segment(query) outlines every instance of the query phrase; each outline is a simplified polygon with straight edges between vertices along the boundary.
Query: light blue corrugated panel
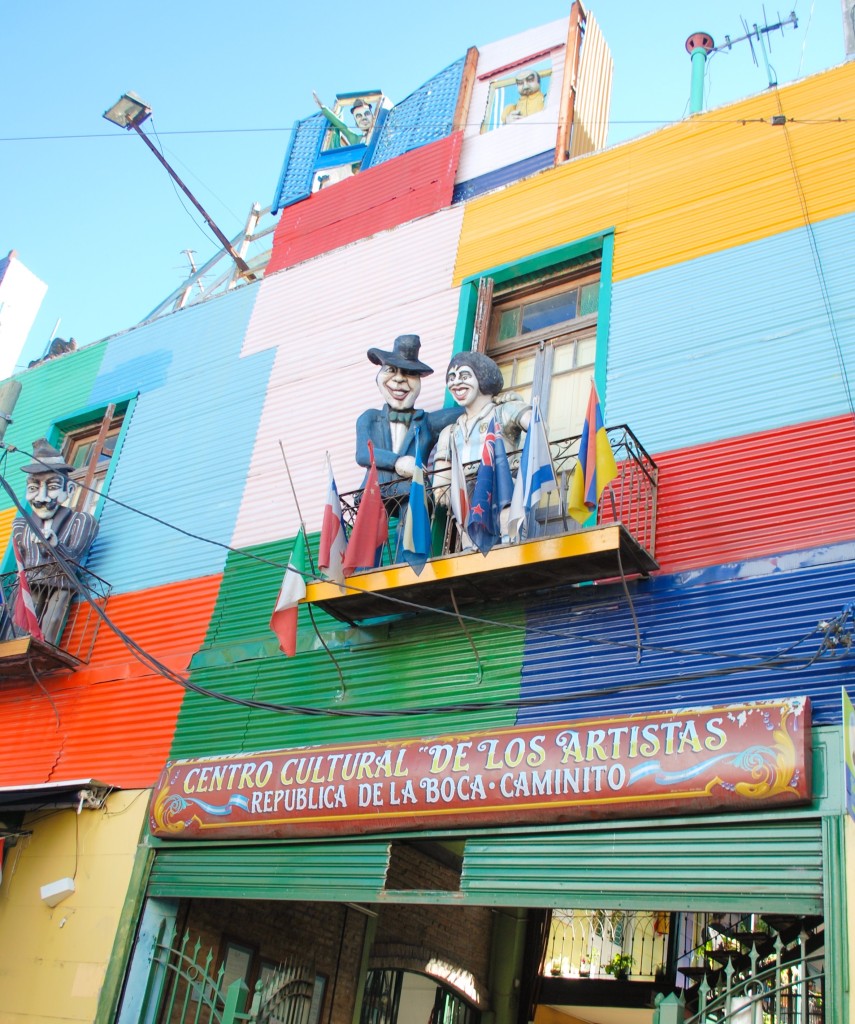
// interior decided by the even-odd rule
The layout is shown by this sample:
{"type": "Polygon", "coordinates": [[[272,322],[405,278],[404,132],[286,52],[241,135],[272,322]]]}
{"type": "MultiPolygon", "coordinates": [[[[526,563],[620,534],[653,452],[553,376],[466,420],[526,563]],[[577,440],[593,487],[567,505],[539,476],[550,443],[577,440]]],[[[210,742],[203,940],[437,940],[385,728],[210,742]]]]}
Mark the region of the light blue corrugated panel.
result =
{"type": "MultiPolygon", "coordinates": [[[[807,231],[799,229],[614,284],[608,355],[607,422],[629,424],[647,449],[654,452],[696,445],[725,438],[848,413],[848,397],[807,231]]],[[[850,381],[855,387],[855,290],[852,286],[851,256],[855,243],[855,214],[816,224],[813,229],[839,341],[847,363],[850,381]]]]}
{"type": "Polygon", "coordinates": [[[445,137],[451,133],[465,61],[465,57],[452,64],[396,105],[390,112],[371,159],[371,166],[375,166],[426,144],[445,137]]]}
{"type": "Polygon", "coordinates": [[[323,114],[319,112],[308,118],[295,121],[291,131],[291,139],[287,148],[282,170],[275,192],[270,212],[274,214],[280,210],[310,195],[315,163],[327,123],[323,114]]]}
{"type": "Polygon", "coordinates": [[[111,583],[115,592],[130,591],[221,572],[227,553],[224,549],[181,534],[139,514],[135,509],[156,516],[193,534],[229,544],[241,499],[273,358],[272,351],[241,358],[241,346],[258,289],[252,284],[141,326],[111,340],[89,398],[94,405],[137,390],[139,394],[108,494],[132,507],[129,510],[107,500],[87,567],[111,583]]]}
{"type": "Polygon", "coordinates": [[[814,723],[838,723],[841,716],[841,686],[853,683],[855,652],[820,655],[819,621],[832,619],[855,599],[855,544],[826,549],[818,549],[692,573],[629,583],[632,609],[621,586],[581,587],[561,593],[530,607],[527,619],[528,632],[522,671],[522,706],[519,721],[555,720],[680,708],[807,695],[812,701],[814,723]],[[639,661],[633,617],[634,610],[644,647],[639,661]]]}

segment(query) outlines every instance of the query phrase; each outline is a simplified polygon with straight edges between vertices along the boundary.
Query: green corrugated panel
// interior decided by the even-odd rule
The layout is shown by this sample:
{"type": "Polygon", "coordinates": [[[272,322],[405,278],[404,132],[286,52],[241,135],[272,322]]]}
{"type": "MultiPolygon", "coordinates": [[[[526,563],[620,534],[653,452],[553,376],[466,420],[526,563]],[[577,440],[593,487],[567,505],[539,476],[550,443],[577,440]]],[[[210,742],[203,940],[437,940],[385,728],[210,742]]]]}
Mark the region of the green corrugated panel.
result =
{"type": "MultiPolygon", "coordinates": [[[[193,660],[191,681],[208,689],[256,700],[323,709],[328,715],[289,714],[247,709],[190,693],[182,704],[171,757],[185,757],[349,741],[434,735],[513,725],[525,631],[512,626],[519,621],[519,606],[509,603],[481,608],[495,623],[467,623],[465,633],[456,617],[423,614],[361,629],[351,629],[315,610],[314,619],[342,672],[344,691],[335,665],[315,635],[308,610],[301,610],[297,657],[285,658],[268,626],[284,570],[230,555],[205,646],[193,660]],[[512,705],[468,712],[431,710],[442,706],[507,701],[512,705]],[[480,672],[472,644],[481,658],[480,672]]],[[[253,553],[285,565],[290,543],[251,548],[253,553]]]]}
{"type": "Polygon", "coordinates": [[[349,901],[375,899],[383,888],[389,861],[390,847],[387,841],[359,843],[327,843],[263,846],[242,846],[234,843],[225,847],[201,848],[195,847],[158,850],[150,878],[148,896],[153,897],[349,901]]]}
{"type": "MultiPolygon", "coordinates": [[[[100,368],[106,349],[106,342],[84,348],[74,353],[50,360],[16,376],[23,386],[12,416],[13,421],[3,439],[8,443],[31,453],[33,441],[46,435],[52,422],[66,417],[87,406],[94,382],[100,368]]],[[[25,478],[15,470],[30,461],[29,455],[10,453],[4,474],[15,486],[18,493],[23,495],[23,489],[17,486],[25,478]]],[[[12,507],[11,500],[3,492],[0,498],[0,510],[12,507]]]]}
{"type": "Polygon", "coordinates": [[[569,831],[562,834],[511,836],[467,840],[461,885],[464,895],[483,904],[651,910],[676,910],[821,914],[823,910],[823,866],[821,820],[817,818],[742,825],[661,824],[615,829],[569,831]]]}

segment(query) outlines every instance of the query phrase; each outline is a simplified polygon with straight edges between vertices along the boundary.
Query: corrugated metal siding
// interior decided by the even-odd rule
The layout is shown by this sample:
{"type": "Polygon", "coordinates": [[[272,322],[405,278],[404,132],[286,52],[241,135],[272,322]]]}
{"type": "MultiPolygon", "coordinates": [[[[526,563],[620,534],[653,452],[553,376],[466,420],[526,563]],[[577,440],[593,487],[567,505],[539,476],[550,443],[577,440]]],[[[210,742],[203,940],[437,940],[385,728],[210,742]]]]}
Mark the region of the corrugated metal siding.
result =
{"type": "MultiPolygon", "coordinates": [[[[855,196],[851,188],[851,155],[855,147],[855,128],[851,98],[855,89],[855,64],[851,63],[778,91],[786,117],[800,120],[779,129],[760,122],[777,112],[776,102],[767,94],[691,118],[646,137],[564,165],[467,205],[455,280],[595,232],[609,225],[618,225],[614,272],[617,281],[803,226],[804,217],[784,132],[788,134],[807,206],[814,222],[849,213],[855,208],[855,196]]],[[[696,302],[692,308],[700,319],[710,311],[696,302]]],[[[693,323],[687,310],[687,330],[693,323]]]]}
{"type": "MultiPolygon", "coordinates": [[[[362,630],[351,630],[315,610],[315,620],[342,671],[345,689],[342,697],[337,669],[316,638],[307,608],[299,611],[298,656],[290,660],[278,651],[276,639],[269,629],[269,618],[282,579],[281,569],[234,554],[229,559],[205,647],[194,661],[192,681],[208,688],[251,699],[327,709],[330,715],[312,716],[243,709],[189,693],[182,707],[172,757],[180,757],[347,741],[371,738],[438,735],[454,731],[498,727],[514,723],[514,706],[454,715],[430,708],[469,701],[515,700],[518,690],[524,633],[513,625],[504,606],[489,605],[487,616],[497,624],[467,624],[467,629],[483,663],[482,681],[469,639],[455,618],[421,615],[362,630]]],[[[252,549],[251,553],[287,564],[288,546],[268,545],[252,549]]]]}
{"type": "Polygon", "coordinates": [[[272,214],[310,195],[315,163],[327,124],[324,113],[319,112],[308,118],[295,121],[292,127],[290,141],[287,148],[279,181],[277,185],[271,207],[272,214]]]}
{"type": "Polygon", "coordinates": [[[822,282],[818,276],[806,230],[801,228],[618,283],[613,288],[608,352],[607,421],[629,423],[644,445],[653,452],[697,445],[722,438],[850,413],[852,398],[842,374],[840,359],[850,364],[855,357],[855,293],[851,285],[851,254],[855,245],[855,213],[817,223],[812,234],[821,259],[822,282]],[[826,296],[833,312],[833,326],[826,312],[826,296]]]}
{"type": "Polygon", "coordinates": [[[556,720],[807,695],[812,701],[813,723],[840,723],[842,687],[852,675],[853,657],[842,652],[816,657],[820,644],[817,622],[837,616],[853,600],[854,545],[822,549],[630,583],[631,608],[620,584],[569,590],[531,604],[527,617],[528,632],[522,674],[522,697],[532,704],[520,710],[519,722],[556,720]],[[633,614],[645,647],[639,661],[633,614]]]}
{"type": "MultiPolygon", "coordinates": [[[[184,691],[138,663],[114,633],[102,624],[90,663],[74,674],[45,677],[38,686],[31,680],[0,684],[3,703],[4,742],[0,748],[0,786],[27,785],[55,780],[93,777],[124,789],[152,786],[165,762],[184,691]]],[[[153,591],[115,596],[108,603],[108,613],[117,626],[174,670],[184,673],[207,628],[219,587],[219,577],[189,581],[153,591]]]]}
{"type": "Polygon", "coordinates": [[[326,493],[325,451],[329,449],[340,493],[359,487],[365,471],[355,463],[355,423],[362,411],[382,404],[375,383],[377,368],[366,358],[369,347],[389,350],[396,335],[415,332],[422,337],[421,359],[438,371],[424,380],[418,406],[430,410],[443,407],[445,367],[450,357],[459,296],[449,283],[463,213],[456,207],[397,228],[265,279],[245,339],[244,354],[276,347],[275,358],[249,470],[240,480],[245,484],[244,497],[232,541],[237,548],[266,542],[297,533],[299,520],[278,444],[281,440],[308,529],[319,530],[326,493]],[[330,301],[330,283],[359,279],[361,314],[348,302],[330,301]],[[313,423],[318,404],[323,402],[323,430],[306,430],[306,422],[313,423]]]}
{"type": "Polygon", "coordinates": [[[663,821],[651,825],[549,834],[499,837],[467,841],[460,889],[467,901],[498,905],[628,909],[656,911],[714,911],[749,913],[823,914],[823,861],[820,819],[795,819],[792,815],[785,821],[756,824],[673,824],[663,821]]]}
{"type": "Polygon", "coordinates": [[[138,388],[140,393],[108,494],[132,507],[128,510],[107,500],[101,519],[101,528],[87,563],[90,569],[110,582],[115,593],[147,589],[183,579],[208,576],[221,571],[225,558],[224,548],[176,532],[132,510],[139,509],[202,538],[228,544],[243,491],[272,361],[271,353],[242,354],[241,346],[258,288],[251,285],[162,318],[111,339],[89,398],[94,404],[138,388]]]}
{"type": "Polygon", "coordinates": [[[656,556],[662,571],[671,572],[753,558],[763,555],[855,540],[855,521],[851,497],[855,489],[855,419],[850,415],[823,422],[801,424],[785,429],[740,437],[700,447],[655,455],[659,470],[656,556]]]}
{"type": "Polygon", "coordinates": [[[234,844],[221,848],[160,850],[154,862],[148,888],[149,897],[290,900],[342,901],[375,900],[383,888],[390,855],[389,842],[363,842],[342,844],[328,843],[262,846],[242,846],[234,844]]]}
{"type": "Polygon", "coordinates": [[[551,149],[519,162],[501,167],[497,170],[462,182],[454,187],[453,203],[467,201],[487,192],[536,173],[554,165],[554,151],[551,149]]]}
{"type": "Polygon", "coordinates": [[[393,107],[386,119],[370,158],[372,168],[388,161],[446,137],[451,133],[465,62],[465,55],[446,68],[393,107]]]}
{"type": "MultiPolygon", "coordinates": [[[[46,435],[52,422],[87,406],[93,380],[98,373],[106,351],[106,343],[100,343],[49,361],[16,376],[23,386],[14,410],[12,422],[9,426],[4,439],[5,443],[21,448],[23,452],[10,452],[6,455],[2,472],[19,496],[23,498],[25,477],[19,470],[32,459],[24,452],[32,452],[32,441],[46,435]]],[[[14,507],[5,492],[0,491],[0,510],[14,507]]]]}
{"type": "Polygon", "coordinates": [[[5,551],[10,539],[12,524],[17,514],[17,509],[13,507],[0,512],[0,552],[5,551]]]}
{"type": "Polygon", "coordinates": [[[566,66],[566,44],[569,18],[565,17],[481,48],[471,97],[462,153],[457,178],[457,183],[484,178],[511,166],[523,164],[534,155],[548,151],[550,155],[549,165],[553,164],[562,85],[566,66]],[[491,78],[485,77],[498,68],[505,68],[535,53],[540,53],[551,48],[552,74],[547,91],[544,111],[529,116],[521,123],[503,126],[481,135],[481,126],[487,112],[491,78]]]}
{"type": "MultiPolygon", "coordinates": [[[[461,135],[456,133],[388,164],[361,172],[283,211],[274,234],[273,249],[267,269],[267,275],[434,212],[451,204],[454,176],[460,151],[461,135]]],[[[345,283],[353,280],[353,268],[345,278],[336,281],[336,292],[345,283]]],[[[348,304],[337,295],[338,305],[348,304]]],[[[328,293],[325,306],[332,305],[328,293]]]]}
{"type": "Polygon", "coordinates": [[[585,33],[581,55],[574,107],[570,152],[571,159],[604,148],[608,134],[611,91],[614,63],[611,53],[596,19],[592,13],[588,12],[585,21],[585,33]]]}

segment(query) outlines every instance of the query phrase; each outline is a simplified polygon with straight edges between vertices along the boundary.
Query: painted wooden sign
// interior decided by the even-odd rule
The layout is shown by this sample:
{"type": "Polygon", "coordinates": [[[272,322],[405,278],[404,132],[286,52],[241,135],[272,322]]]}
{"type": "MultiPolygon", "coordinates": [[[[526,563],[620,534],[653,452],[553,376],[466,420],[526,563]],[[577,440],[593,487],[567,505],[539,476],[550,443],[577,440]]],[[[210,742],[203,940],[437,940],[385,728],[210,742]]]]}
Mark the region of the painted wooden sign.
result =
{"type": "Polygon", "coordinates": [[[810,797],[810,712],[807,698],[573,721],[424,739],[314,747],[168,762],[152,798],[150,824],[153,835],[164,838],[297,837],[496,824],[561,822],[596,817],[629,817],[747,809],[806,802],[810,797]]]}

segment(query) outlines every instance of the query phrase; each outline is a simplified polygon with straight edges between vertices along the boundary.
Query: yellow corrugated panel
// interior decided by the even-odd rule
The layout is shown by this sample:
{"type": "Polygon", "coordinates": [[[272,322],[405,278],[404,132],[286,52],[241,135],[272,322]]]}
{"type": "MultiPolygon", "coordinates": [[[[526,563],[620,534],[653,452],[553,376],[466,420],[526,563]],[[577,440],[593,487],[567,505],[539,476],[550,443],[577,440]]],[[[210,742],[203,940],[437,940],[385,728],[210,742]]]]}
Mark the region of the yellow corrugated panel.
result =
{"type": "Polygon", "coordinates": [[[855,191],[851,186],[853,153],[855,149],[855,61],[794,85],[696,116],[642,138],[563,165],[471,202],[466,208],[455,270],[456,280],[614,226],[616,230],[614,280],[621,280],[805,225],[802,195],[812,222],[850,213],[855,207],[855,191]],[[771,126],[769,119],[780,112],[788,118],[785,126],[771,126]]]}
{"type": "Polygon", "coordinates": [[[0,511],[0,557],[7,548],[11,534],[11,529],[13,521],[17,514],[17,508],[13,508],[0,511]]]}

